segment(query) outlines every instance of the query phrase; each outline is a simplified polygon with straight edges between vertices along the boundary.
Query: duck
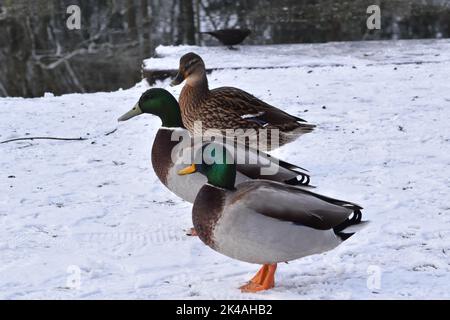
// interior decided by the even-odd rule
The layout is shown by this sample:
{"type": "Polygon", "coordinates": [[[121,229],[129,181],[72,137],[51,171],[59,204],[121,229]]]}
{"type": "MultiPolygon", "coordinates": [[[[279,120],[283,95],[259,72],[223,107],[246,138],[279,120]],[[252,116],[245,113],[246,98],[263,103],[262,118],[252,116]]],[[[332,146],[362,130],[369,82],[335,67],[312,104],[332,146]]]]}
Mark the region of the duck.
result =
{"type": "Polygon", "coordinates": [[[300,187],[262,179],[251,180],[238,183],[236,179],[236,164],[232,161],[227,161],[225,157],[219,162],[220,156],[214,155],[220,146],[216,146],[207,152],[204,145],[201,156],[202,160],[180,170],[178,174],[184,176],[198,172],[203,173],[207,178],[207,182],[199,191],[192,208],[192,218],[195,229],[201,241],[214,250],[228,257],[249,263],[263,265],[252,279],[239,288],[244,292],[257,292],[274,288],[277,264],[332,250],[349,238],[366,223],[362,221],[361,206],[351,202],[331,198],[300,187]]]}
{"type": "MultiPolygon", "coordinates": [[[[191,137],[183,122],[179,105],[175,97],[169,92],[162,88],[151,88],[142,94],[139,100],[132,109],[118,118],[119,123],[143,114],[151,114],[160,118],[162,124],[156,133],[151,152],[151,162],[156,175],[165,187],[183,200],[193,203],[199,190],[206,182],[206,177],[200,173],[192,175],[187,179],[180,177],[177,172],[193,161],[190,155],[195,152],[189,149],[195,147],[195,142],[191,137]]],[[[243,153],[235,152],[243,157],[248,157],[248,162],[240,161],[238,165],[237,180],[242,181],[264,177],[273,180],[292,185],[309,185],[310,177],[307,170],[276,158],[262,152],[257,152],[253,150],[247,150],[243,153]]],[[[200,142],[200,147],[204,144],[200,142]]]]}
{"type": "Polygon", "coordinates": [[[250,30],[245,28],[241,29],[237,28],[232,28],[228,29],[222,29],[211,31],[201,32],[202,34],[206,34],[210,35],[219,40],[222,44],[226,46],[230,49],[234,49],[233,45],[237,45],[241,43],[251,34],[250,30]]]}
{"type": "Polygon", "coordinates": [[[315,126],[298,117],[289,114],[273,106],[238,88],[232,87],[221,87],[210,90],[208,85],[205,64],[202,58],[195,53],[189,52],[181,57],[178,72],[170,85],[175,86],[185,82],[180,94],[179,101],[183,122],[187,129],[193,134],[200,134],[207,135],[210,130],[219,131],[224,135],[234,134],[235,139],[258,150],[270,151],[295,140],[300,136],[313,131],[315,126]]]}

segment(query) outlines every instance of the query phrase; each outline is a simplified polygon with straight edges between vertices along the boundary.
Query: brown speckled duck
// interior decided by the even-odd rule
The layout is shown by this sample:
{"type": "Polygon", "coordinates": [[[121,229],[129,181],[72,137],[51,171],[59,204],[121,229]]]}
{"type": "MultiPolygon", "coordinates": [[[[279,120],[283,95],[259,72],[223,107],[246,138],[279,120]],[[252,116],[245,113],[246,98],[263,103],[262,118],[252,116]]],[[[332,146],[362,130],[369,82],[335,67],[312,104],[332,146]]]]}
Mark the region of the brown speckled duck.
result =
{"type": "Polygon", "coordinates": [[[177,75],[171,84],[176,85],[186,81],[180,95],[179,101],[184,125],[193,134],[199,134],[194,125],[195,121],[202,121],[202,135],[209,129],[219,129],[225,135],[225,129],[253,129],[259,133],[267,128],[267,146],[259,145],[258,150],[271,150],[294,140],[303,134],[310,132],[316,127],[300,118],[291,115],[269,104],[240,89],[232,87],[221,87],[209,90],[204,61],[200,56],[192,52],[181,56],[179,70],[177,75]],[[279,130],[278,144],[272,142],[274,129],[279,130]]]}

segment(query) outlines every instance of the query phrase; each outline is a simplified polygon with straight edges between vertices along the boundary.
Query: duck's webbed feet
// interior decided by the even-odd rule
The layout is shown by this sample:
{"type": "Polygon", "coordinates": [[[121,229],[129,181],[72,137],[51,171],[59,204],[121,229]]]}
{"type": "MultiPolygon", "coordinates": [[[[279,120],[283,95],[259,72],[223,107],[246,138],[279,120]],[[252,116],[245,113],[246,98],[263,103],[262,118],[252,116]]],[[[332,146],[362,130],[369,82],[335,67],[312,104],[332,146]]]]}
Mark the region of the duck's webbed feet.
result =
{"type": "Polygon", "coordinates": [[[277,268],[277,264],[264,264],[261,268],[251,280],[246,284],[240,287],[242,292],[255,292],[267,290],[273,288],[275,284],[275,273],[277,268]]]}

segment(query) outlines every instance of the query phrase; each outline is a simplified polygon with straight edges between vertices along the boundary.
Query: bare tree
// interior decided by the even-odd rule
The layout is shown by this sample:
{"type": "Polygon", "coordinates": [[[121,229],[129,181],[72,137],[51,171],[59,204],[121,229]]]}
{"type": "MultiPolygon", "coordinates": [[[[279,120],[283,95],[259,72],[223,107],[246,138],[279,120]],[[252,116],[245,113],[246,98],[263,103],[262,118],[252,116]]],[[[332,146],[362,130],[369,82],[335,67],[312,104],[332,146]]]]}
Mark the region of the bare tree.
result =
{"type": "Polygon", "coordinates": [[[131,38],[135,38],[137,35],[136,13],[136,6],[135,8],[134,0],[127,0],[127,8],[126,6],[127,13],[127,17],[128,31],[131,37],[131,38]]]}
{"type": "Polygon", "coordinates": [[[142,21],[142,25],[141,29],[142,33],[142,54],[143,56],[148,55],[150,55],[152,45],[151,42],[152,41],[151,36],[151,32],[152,22],[150,16],[149,9],[148,0],[141,0],[142,21]]]}

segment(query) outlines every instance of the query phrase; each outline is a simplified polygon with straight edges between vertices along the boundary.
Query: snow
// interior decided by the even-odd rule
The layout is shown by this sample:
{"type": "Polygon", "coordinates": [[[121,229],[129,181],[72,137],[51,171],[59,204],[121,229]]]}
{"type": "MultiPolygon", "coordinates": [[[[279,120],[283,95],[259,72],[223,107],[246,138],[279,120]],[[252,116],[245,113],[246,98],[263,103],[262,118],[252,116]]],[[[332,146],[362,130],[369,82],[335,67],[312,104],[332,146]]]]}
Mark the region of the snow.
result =
{"type": "MultiPolygon", "coordinates": [[[[450,116],[450,53],[448,40],[428,41],[380,42],[282,46],[282,50],[273,51],[273,47],[241,47],[240,51],[231,53],[221,48],[201,48],[206,61],[224,61],[224,69],[209,74],[210,86],[232,85],[248,91],[268,102],[318,125],[315,131],[272,153],[283,159],[309,169],[318,192],[358,203],[364,207],[363,218],[372,222],[364,229],[333,251],[278,265],[276,288],[259,294],[243,294],[236,288],[253,276],[259,266],[232,260],[208,248],[197,238],[186,237],[183,230],[191,227],[191,206],[166,190],[156,177],[150,164],[150,151],[154,134],[161,124],[157,118],[147,115],[119,124],[115,120],[134,105],[147,86],[143,81],[131,89],[108,93],[78,94],[30,99],[0,98],[0,140],[29,136],[85,137],[87,141],[25,141],[0,144],[0,299],[133,299],[168,299],[172,298],[215,299],[371,299],[450,298],[450,207],[449,203],[450,165],[448,120],[450,116]],[[234,63],[245,66],[273,65],[276,61],[296,66],[271,69],[227,69],[234,63]],[[242,60],[231,62],[230,54],[242,56],[242,60]]],[[[168,57],[158,60],[162,67],[177,66],[172,58],[192,48],[159,48],[158,53],[167,53],[168,57]]],[[[178,94],[181,88],[169,88],[167,80],[156,84],[178,94]]]]}
{"type": "Polygon", "coordinates": [[[240,50],[230,50],[225,47],[172,46],[157,46],[155,57],[144,60],[143,68],[149,70],[158,70],[177,69],[179,65],[179,57],[189,52],[194,52],[200,55],[206,63],[207,68],[217,69],[242,68],[262,68],[269,67],[274,68],[332,66],[355,66],[391,64],[402,64],[450,62],[450,56],[444,53],[450,49],[450,43],[445,40],[428,39],[430,40],[414,40],[355,42],[335,42],[316,44],[271,45],[259,46],[238,46],[240,50]]]}

